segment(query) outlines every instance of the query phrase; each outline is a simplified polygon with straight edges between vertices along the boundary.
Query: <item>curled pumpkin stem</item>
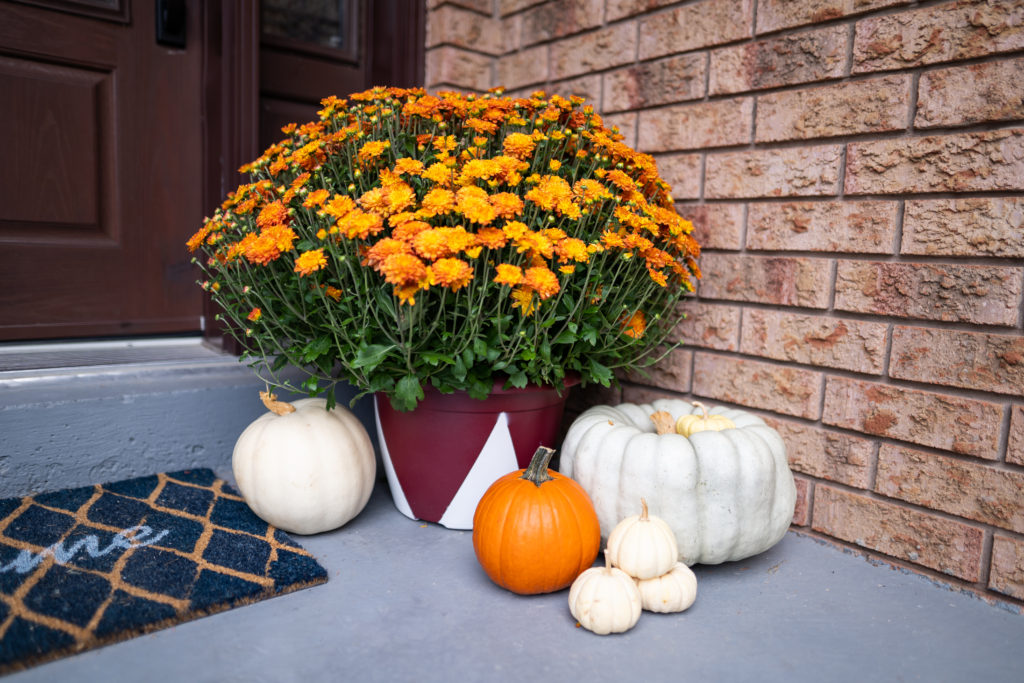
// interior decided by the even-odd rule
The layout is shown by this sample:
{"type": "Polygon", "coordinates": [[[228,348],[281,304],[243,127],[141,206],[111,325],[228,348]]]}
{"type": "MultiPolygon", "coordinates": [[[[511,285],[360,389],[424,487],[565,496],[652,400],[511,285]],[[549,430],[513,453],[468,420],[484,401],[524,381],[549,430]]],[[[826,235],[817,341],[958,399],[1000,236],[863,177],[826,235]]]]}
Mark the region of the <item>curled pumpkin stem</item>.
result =
{"type": "Polygon", "coordinates": [[[675,431],[675,422],[672,417],[671,414],[665,411],[658,411],[649,416],[651,420],[654,424],[658,435],[662,435],[676,432],[675,431]]]}
{"type": "Polygon", "coordinates": [[[700,408],[702,412],[702,419],[707,420],[709,417],[709,413],[706,406],[702,402],[696,401],[692,401],[691,404],[696,407],[700,408]]]}
{"type": "Polygon", "coordinates": [[[262,401],[266,408],[278,416],[282,416],[295,411],[296,409],[292,404],[282,401],[278,401],[276,395],[262,390],[259,394],[262,401]]]}

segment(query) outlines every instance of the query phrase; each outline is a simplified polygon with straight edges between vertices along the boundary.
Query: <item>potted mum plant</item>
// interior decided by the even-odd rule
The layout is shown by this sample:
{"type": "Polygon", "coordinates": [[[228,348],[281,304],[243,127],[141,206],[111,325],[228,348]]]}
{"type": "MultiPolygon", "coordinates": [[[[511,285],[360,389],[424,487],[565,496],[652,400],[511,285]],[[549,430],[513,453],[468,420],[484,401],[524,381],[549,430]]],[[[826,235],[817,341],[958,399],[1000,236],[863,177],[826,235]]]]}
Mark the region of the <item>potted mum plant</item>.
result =
{"type": "Polygon", "coordinates": [[[375,397],[382,455],[397,507],[410,516],[464,528],[478,497],[497,476],[526,465],[539,442],[550,446],[557,433],[566,387],[573,383],[610,385],[615,370],[641,368],[656,361],[675,322],[674,307],[699,275],[691,224],[676,213],[667,184],[659,177],[653,158],[630,149],[583,100],[535,93],[527,98],[447,92],[431,95],[420,89],[377,88],[342,99],[324,98],[318,121],[284,127],[286,137],[241,170],[250,176],[188,242],[205,274],[202,285],[222,307],[225,326],[242,343],[258,374],[270,384],[334,401],[333,385],[344,381],[375,397]],[[307,378],[297,387],[277,378],[286,364],[301,368],[307,378]]]}

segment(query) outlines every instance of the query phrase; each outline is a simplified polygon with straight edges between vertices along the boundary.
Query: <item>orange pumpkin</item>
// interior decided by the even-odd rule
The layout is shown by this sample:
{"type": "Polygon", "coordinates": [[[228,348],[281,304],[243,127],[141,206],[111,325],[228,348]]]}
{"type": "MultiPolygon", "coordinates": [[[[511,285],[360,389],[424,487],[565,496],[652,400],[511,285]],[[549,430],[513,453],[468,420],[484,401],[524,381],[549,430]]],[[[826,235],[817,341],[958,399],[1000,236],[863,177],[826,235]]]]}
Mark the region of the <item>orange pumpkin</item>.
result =
{"type": "Polygon", "coordinates": [[[505,475],[493,483],[478,502],[473,521],[473,544],[479,562],[490,578],[500,586],[518,594],[536,594],[557,591],[570,585],[577,576],[593,564],[600,547],[600,525],[591,500],[582,487],[570,478],[547,468],[554,450],[540,446],[526,469],[505,475]]]}

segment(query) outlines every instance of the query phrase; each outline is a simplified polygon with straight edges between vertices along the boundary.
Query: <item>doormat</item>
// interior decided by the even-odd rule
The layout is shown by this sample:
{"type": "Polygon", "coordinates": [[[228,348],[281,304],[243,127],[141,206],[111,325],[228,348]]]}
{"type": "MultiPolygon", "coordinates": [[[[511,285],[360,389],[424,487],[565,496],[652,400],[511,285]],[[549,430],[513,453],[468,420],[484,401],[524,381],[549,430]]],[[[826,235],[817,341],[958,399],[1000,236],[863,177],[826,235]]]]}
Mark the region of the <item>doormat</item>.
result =
{"type": "Polygon", "coordinates": [[[0,675],[235,607],[325,582],[328,574],[316,560],[281,531],[256,517],[238,492],[208,469],[193,469],[0,501],[0,675]]]}

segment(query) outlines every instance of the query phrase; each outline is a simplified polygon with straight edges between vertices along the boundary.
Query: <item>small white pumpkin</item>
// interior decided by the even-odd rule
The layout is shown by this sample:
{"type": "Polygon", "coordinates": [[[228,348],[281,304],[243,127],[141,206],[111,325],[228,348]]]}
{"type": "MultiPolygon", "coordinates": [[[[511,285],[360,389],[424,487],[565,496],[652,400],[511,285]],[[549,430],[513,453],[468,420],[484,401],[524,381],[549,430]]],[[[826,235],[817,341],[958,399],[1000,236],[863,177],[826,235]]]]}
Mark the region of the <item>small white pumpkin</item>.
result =
{"type": "Polygon", "coordinates": [[[606,552],[612,565],[621,569],[633,578],[640,579],[648,579],[660,576],[669,571],[678,560],[678,548],[674,533],[664,520],[649,514],[647,501],[641,497],[642,513],[628,517],[619,522],[609,535],[606,552]]]}
{"type": "Polygon", "coordinates": [[[237,485],[247,503],[260,518],[283,530],[299,534],[313,534],[341,527],[365,508],[373,488],[376,474],[376,461],[372,444],[365,429],[356,417],[341,405],[327,411],[325,399],[302,399],[290,404],[277,401],[273,395],[260,392],[269,412],[259,417],[242,432],[233,451],[232,466],[237,485]]]}
{"type": "Polygon", "coordinates": [[[581,626],[599,635],[624,632],[630,629],[637,623],[642,610],[640,593],[633,579],[620,569],[611,566],[607,551],[605,567],[593,567],[582,572],[574,581],[570,588],[568,601],[571,614],[581,626]]]}
{"type": "Polygon", "coordinates": [[[697,593],[697,580],[693,571],[683,563],[677,562],[669,572],[661,576],[636,581],[641,597],[642,608],[649,611],[661,613],[681,612],[689,608],[695,601],[697,593]]]}
{"type": "Polygon", "coordinates": [[[563,442],[559,470],[577,481],[589,494],[599,518],[604,539],[644,494],[652,508],[673,529],[678,544],[679,560],[689,565],[697,563],[712,564],[742,559],[765,551],[783,538],[792,520],[796,498],[795,484],[788,465],[785,445],[778,433],[752,413],[723,407],[711,407],[708,413],[729,418],[736,428],[695,432],[689,438],[676,433],[657,433],[651,415],[666,411],[670,429],[680,417],[699,410],[683,400],[661,399],[649,404],[600,405],[589,408],[573,422],[563,442]]]}
{"type": "Polygon", "coordinates": [[[700,409],[702,413],[701,415],[691,414],[680,416],[675,423],[675,432],[687,437],[698,432],[707,430],[718,431],[725,429],[732,429],[736,427],[735,423],[723,415],[711,415],[704,404],[693,400],[692,405],[700,409]]]}

